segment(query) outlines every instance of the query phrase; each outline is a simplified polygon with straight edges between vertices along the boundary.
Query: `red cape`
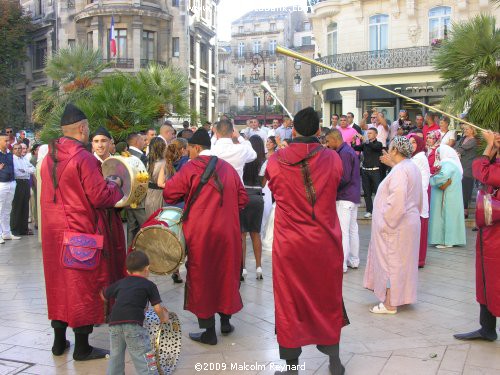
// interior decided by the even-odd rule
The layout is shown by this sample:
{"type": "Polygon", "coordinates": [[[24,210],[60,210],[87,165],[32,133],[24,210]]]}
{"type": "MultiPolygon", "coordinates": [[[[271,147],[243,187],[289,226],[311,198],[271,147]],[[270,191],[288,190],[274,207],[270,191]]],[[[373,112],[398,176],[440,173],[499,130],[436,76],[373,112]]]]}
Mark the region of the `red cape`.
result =
{"type": "MultiPolygon", "coordinates": [[[[218,159],[216,171],[223,186],[223,192],[222,201],[213,178],[202,189],[187,218],[183,224],[183,231],[186,239],[187,255],[187,271],[185,301],[185,309],[190,311],[200,318],[208,318],[219,312],[226,314],[233,314],[239,311],[243,306],[239,290],[239,283],[242,260],[242,247],[239,217],[239,212],[248,202],[248,197],[239,176],[234,168],[224,160],[218,159]]],[[[180,171],[167,181],[163,194],[165,201],[171,205],[181,200],[189,202],[198,185],[202,174],[210,157],[206,156],[200,156],[184,165],[180,171]]]]}
{"type": "MultiPolygon", "coordinates": [[[[496,317],[500,317],[500,221],[493,225],[482,228],[478,233],[476,243],[476,298],[479,303],[487,306],[489,311],[496,317]],[[483,256],[481,260],[481,238],[482,236],[483,256]],[[484,265],[484,274],[483,271],[483,263],[484,265]]],[[[487,186],[487,192],[491,193],[497,188],[496,198],[500,200],[500,159],[497,159],[492,165],[487,157],[482,157],[473,161],[472,168],[474,178],[487,186]]]]}
{"type": "Polygon", "coordinates": [[[341,232],[336,209],[336,201],[337,189],[343,172],[341,158],[332,150],[324,149],[309,160],[310,174],[317,200],[314,206],[315,219],[312,218],[312,207],[306,197],[306,191],[300,165],[290,166],[282,162],[296,163],[303,159],[314,149],[318,147],[319,143],[293,143],[288,147],[279,151],[269,158],[266,173],[270,188],[276,201],[273,249],[273,276],[276,330],[279,346],[294,348],[312,344],[321,345],[333,345],[339,342],[341,329],[344,324],[342,297],[343,255],[341,232]]]}
{"type": "Polygon", "coordinates": [[[113,235],[111,238],[109,220],[105,208],[111,208],[122,198],[123,194],[116,184],[106,182],[103,178],[99,161],[85,149],[82,143],[70,138],[63,137],[56,141],[57,174],[58,188],[55,194],[56,199],[54,203],[54,187],[52,181],[53,162],[50,149],[42,164],[41,171],[42,185],[40,202],[42,215],[42,247],[49,319],[67,322],[72,327],[104,323],[104,306],[99,294],[103,288],[125,276],[124,269],[125,249],[123,225],[117,226],[116,213],[112,215],[111,223],[113,235]],[[96,218],[98,223],[98,232],[104,235],[104,248],[99,267],[92,271],[81,271],[64,268],[61,264],[61,257],[63,234],[69,223],[69,228],[73,231],[85,233],[95,233],[96,218]],[[64,200],[64,206],[60,203],[64,200]]]}

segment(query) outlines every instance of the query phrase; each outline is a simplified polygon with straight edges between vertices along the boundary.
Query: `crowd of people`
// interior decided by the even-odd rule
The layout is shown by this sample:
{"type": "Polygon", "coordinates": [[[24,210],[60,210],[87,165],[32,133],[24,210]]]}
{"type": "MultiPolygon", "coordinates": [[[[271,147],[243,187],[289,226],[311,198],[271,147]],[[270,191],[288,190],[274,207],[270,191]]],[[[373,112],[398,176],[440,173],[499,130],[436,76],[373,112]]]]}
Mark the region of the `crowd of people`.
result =
{"type": "MultiPolygon", "coordinates": [[[[116,144],[106,127],[97,128],[91,135],[85,113],[68,103],[61,120],[62,137],[42,147],[32,146],[32,163],[26,156],[30,142],[24,137],[12,142],[8,132],[0,134],[0,221],[3,239],[14,239],[28,233],[29,187],[38,163],[43,184],[40,191],[32,184],[35,193],[40,195],[42,246],[49,318],[54,332],[53,355],[62,355],[70,346],[65,330],[70,326],[75,332],[74,360],[82,362],[110,355],[109,374],[123,374],[125,350],[127,346],[138,374],[146,374],[152,368],[145,355],[150,349],[147,332],[143,327],[144,309],[149,302],[163,323],[169,318],[155,284],[144,279],[149,275],[149,257],[140,251],[126,252],[142,225],[163,206],[175,205],[186,210],[183,225],[187,254],[185,281],[177,269],[172,276],[174,283],[185,283],[185,309],[196,315],[201,331],[188,334],[193,341],[216,346],[215,314],[220,315],[220,334],[227,335],[235,330],[230,318],[244,307],[239,288],[249,275],[246,262],[247,233],[254,253],[256,279],[263,283],[262,237],[272,231],[272,268],[276,329],[280,358],[287,362],[286,374],[297,374],[301,346],[313,344],[330,359],[331,374],[345,373],[338,354],[341,328],[349,323],[342,297],[342,274],[360,267],[358,223],[358,210],[363,195],[366,206],[365,218],[372,218],[371,235],[363,284],[381,301],[368,310],[375,314],[397,314],[399,306],[417,302],[418,269],[425,265],[428,244],[444,249],[465,244],[465,222],[475,180],[493,186],[489,191],[498,196],[499,182],[494,173],[499,165],[500,135],[485,131],[488,146],[482,159],[475,158],[479,140],[472,126],[463,126],[462,138],[449,128],[449,119],[430,114],[418,115],[414,126],[404,109],[391,124],[380,111],[365,112],[358,126],[352,113],[332,116],[331,126],[322,128],[316,112],[309,107],[268,127],[261,125],[256,117],[249,119],[246,128],[239,133],[230,118],[224,115],[216,124],[207,123],[195,130],[185,123],[179,132],[168,120],[159,128],[129,135],[126,142],[116,144]],[[123,195],[121,178],[114,176],[102,177],[101,164],[111,156],[126,153],[140,159],[149,173],[147,194],[139,205],[121,210],[114,207],[123,195]],[[90,346],[88,340],[95,324],[110,323],[111,352],[90,346]],[[81,258],[78,250],[84,240],[86,257],[81,258]]],[[[498,225],[487,229],[479,228],[478,245],[485,253],[478,254],[478,301],[481,306],[481,330],[455,336],[459,339],[496,339],[495,316],[499,316],[498,261],[493,242],[498,245],[498,225]]]]}

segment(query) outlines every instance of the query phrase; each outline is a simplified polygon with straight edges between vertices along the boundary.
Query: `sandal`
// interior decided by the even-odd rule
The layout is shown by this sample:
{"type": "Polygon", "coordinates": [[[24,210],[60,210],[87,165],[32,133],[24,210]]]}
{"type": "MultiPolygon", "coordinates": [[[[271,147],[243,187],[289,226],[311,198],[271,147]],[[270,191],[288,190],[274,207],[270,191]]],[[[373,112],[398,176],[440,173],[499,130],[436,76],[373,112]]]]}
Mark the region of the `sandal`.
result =
{"type": "Polygon", "coordinates": [[[379,303],[379,304],[371,308],[370,307],[370,312],[374,313],[375,314],[395,314],[397,313],[397,309],[395,310],[388,310],[383,303],[379,303]]]}

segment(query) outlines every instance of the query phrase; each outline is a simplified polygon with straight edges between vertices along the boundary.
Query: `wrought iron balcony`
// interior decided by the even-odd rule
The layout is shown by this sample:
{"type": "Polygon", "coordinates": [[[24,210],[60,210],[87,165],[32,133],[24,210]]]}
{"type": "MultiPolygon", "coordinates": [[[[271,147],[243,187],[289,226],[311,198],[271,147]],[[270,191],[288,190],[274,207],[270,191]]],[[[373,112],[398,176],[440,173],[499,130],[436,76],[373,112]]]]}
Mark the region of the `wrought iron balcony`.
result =
{"type": "MultiPolygon", "coordinates": [[[[358,71],[388,69],[401,68],[430,66],[433,48],[430,46],[423,46],[421,47],[415,47],[392,49],[373,51],[368,51],[340,54],[323,57],[316,60],[340,70],[348,72],[351,71],[358,71]]],[[[317,66],[312,66],[312,77],[325,74],[331,74],[331,71],[317,66]]]]}
{"type": "Polygon", "coordinates": [[[234,83],[237,84],[243,84],[247,82],[247,78],[244,76],[240,77],[242,78],[235,77],[234,79],[234,83]]]}
{"type": "Polygon", "coordinates": [[[134,67],[134,59],[122,58],[108,58],[107,61],[113,68],[129,69],[133,69],[134,67]]]}
{"type": "Polygon", "coordinates": [[[166,64],[164,61],[160,61],[145,59],[141,59],[140,63],[141,68],[147,68],[148,66],[152,64],[156,64],[162,66],[166,66],[166,64]]]}

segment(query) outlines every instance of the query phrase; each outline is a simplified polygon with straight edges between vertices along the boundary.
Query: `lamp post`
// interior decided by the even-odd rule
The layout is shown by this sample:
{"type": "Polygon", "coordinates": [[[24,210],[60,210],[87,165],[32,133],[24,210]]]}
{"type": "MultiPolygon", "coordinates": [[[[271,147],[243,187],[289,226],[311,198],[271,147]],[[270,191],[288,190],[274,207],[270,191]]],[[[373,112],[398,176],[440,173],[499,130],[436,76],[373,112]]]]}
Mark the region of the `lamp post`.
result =
{"type": "Polygon", "coordinates": [[[294,68],[296,72],[294,78],[294,82],[298,85],[300,84],[302,79],[299,72],[301,68],[301,63],[299,60],[295,60],[294,67],[294,68]]]}
{"type": "MultiPolygon", "coordinates": [[[[254,66],[253,71],[253,75],[254,81],[259,81],[260,77],[260,74],[258,69],[259,61],[262,60],[263,72],[263,80],[266,81],[265,60],[263,56],[260,52],[255,52],[252,58],[252,61],[254,66]]],[[[264,108],[264,126],[268,125],[267,124],[267,110],[266,95],[267,91],[263,88],[264,94],[264,98],[263,102],[264,108]]]]}

